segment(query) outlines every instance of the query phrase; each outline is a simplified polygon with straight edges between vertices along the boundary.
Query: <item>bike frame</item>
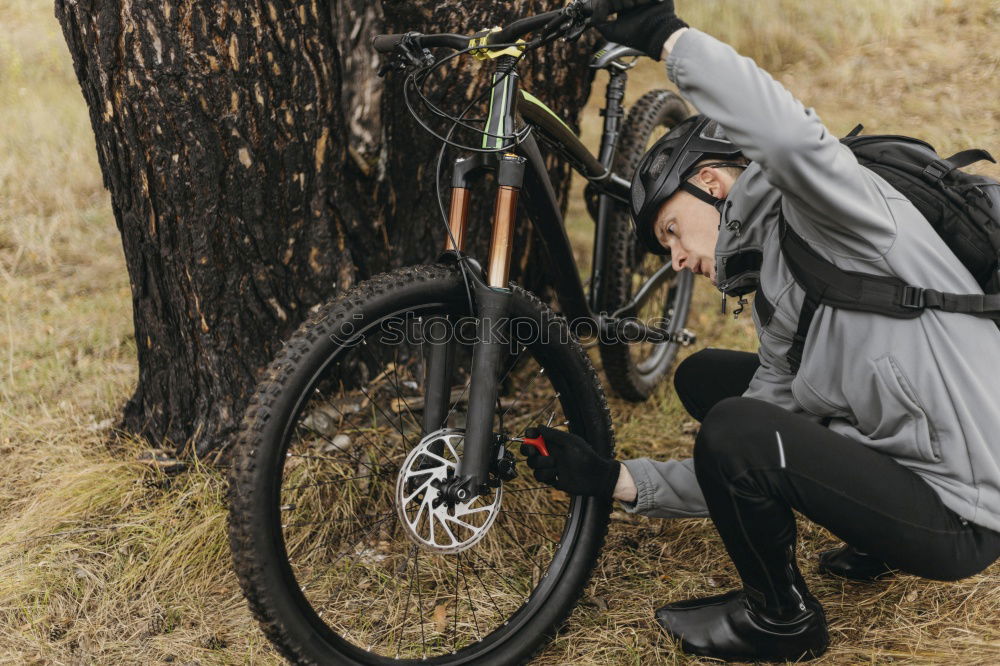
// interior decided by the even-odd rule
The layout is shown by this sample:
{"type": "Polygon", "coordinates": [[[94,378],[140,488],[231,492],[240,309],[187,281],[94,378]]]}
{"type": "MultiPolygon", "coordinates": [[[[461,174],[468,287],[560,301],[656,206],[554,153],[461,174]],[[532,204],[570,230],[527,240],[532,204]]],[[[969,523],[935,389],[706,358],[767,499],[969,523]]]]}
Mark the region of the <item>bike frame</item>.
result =
{"type": "MultiPolygon", "coordinates": [[[[618,316],[634,314],[645,298],[671,276],[669,262],[646,281],[630,302],[613,313],[598,312],[606,231],[616,202],[629,203],[630,182],[611,171],[624,113],[623,102],[630,67],[622,58],[641,55],[638,51],[607,43],[594,54],[590,67],[609,70],[600,153],[595,157],[565,122],[534,96],[520,89],[517,68],[520,57],[507,50],[496,53],[489,113],[482,142],[484,149],[496,148],[498,152],[458,158],[453,167],[449,229],[444,258],[456,258],[463,252],[467,231],[471,185],[488,172],[494,173],[497,188],[492,222],[492,239],[484,275],[473,275],[473,289],[478,308],[479,330],[473,354],[464,451],[455,479],[443,491],[448,501],[466,501],[485,490],[495,455],[493,414],[499,392],[498,379],[509,342],[497,335],[496,324],[507,319],[511,294],[508,285],[513,234],[519,199],[541,240],[553,266],[568,267],[576,264],[556,195],[537,142],[536,136],[597,188],[599,193],[592,275],[588,294],[577,270],[556,270],[552,276],[563,314],[578,327],[585,322],[599,332],[615,325],[618,316]],[[500,152],[507,137],[515,135],[518,115],[532,132],[510,152],[500,152]]],[[[426,435],[440,428],[446,415],[454,360],[453,343],[425,343],[426,367],[424,429],[426,435]]],[[[661,331],[634,322],[632,330],[648,341],[663,342],[670,338],[661,331]]]]}

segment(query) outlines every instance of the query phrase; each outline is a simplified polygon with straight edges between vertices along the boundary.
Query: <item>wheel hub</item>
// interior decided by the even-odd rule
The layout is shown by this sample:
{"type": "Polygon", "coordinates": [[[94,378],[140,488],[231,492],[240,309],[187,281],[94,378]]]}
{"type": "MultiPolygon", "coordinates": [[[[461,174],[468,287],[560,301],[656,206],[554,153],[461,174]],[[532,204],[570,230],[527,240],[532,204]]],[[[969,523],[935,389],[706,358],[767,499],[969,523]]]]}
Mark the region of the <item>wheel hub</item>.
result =
{"type": "Polygon", "coordinates": [[[425,550],[441,553],[457,553],[472,547],[486,535],[499,513],[502,495],[502,487],[491,488],[489,493],[476,495],[465,502],[448,496],[448,489],[454,486],[453,482],[464,441],[464,431],[445,429],[426,435],[408,455],[401,467],[396,486],[396,507],[402,526],[409,539],[425,550]]]}

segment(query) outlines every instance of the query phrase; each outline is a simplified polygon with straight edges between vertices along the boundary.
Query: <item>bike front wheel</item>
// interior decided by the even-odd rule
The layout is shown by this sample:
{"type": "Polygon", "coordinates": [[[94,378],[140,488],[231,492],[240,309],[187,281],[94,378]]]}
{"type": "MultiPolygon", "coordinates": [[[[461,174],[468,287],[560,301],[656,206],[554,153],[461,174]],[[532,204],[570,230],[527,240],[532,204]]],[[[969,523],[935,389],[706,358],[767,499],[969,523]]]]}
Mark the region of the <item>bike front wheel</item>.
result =
{"type": "Polygon", "coordinates": [[[421,265],[376,277],[319,310],[294,335],[271,366],[253,398],[235,445],[230,482],[229,534],[236,571],[253,613],[282,654],[298,664],[523,664],[549,640],[572,609],[590,577],[607,530],[611,503],[566,495],[536,482],[510,440],[538,422],[564,427],[582,436],[602,455],[614,454],[610,417],[596,374],[563,320],[528,292],[513,287],[510,338],[493,425],[496,442],[490,492],[464,505],[434,505],[431,479],[452,472],[462,450],[473,340],[461,330],[476,318],[458,268],[421,265]],[[424,349],[435,326],[435,339],[453,339],[453,372],[448,413],[440,429],[425,433],[422,420],[426,366],[424,349]]]}

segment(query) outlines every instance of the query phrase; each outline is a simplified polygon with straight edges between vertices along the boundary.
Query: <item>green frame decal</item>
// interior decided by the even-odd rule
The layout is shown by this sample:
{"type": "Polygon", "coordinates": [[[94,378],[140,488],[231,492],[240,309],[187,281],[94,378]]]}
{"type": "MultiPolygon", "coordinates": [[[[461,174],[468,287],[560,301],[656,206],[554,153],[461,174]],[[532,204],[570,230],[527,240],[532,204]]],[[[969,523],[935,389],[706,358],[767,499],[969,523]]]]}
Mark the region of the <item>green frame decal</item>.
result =
{"type": "Polygon", "coordinates": [[[557,120],[569,132],[574,135],[576,135],[576,133],[561,117],[552,110],[542,101],[524,89],[520,90],[523,100],[540,108],[557,120]]]}

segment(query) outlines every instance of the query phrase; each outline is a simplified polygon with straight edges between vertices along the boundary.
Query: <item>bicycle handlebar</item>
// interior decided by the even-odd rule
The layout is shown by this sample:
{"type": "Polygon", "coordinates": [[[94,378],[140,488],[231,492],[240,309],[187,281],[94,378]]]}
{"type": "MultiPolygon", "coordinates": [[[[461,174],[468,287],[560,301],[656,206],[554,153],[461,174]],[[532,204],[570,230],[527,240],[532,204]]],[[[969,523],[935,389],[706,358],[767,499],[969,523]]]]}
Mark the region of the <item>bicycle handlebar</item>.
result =
{"type": "MultiPolygon", "coordinates": [[[[601,0],[578,0],[565,8],[544,13],[516,20],[501,30],[488,35],[487,44],[508,44],[513,43],[523,36],[546,26],[562,16],[572,17],[571,10],[581,17],[588,18],[593,15],[596,3],[601,0]]],[[[445,47],[460,50],[467,48],[474,37],[454,34],[429,34],[409,33],[417,45],[424,48],[445,47]]],[[[395,50],[408,34],[381,34],[375,36],[372,43],[375,50],[380,53],[389,53],[395,50]]],[[[633,0],[633,8],[662,2],[665,0],[633,0]]]]}
{"type": "MultiPolygon", "coordinates": [[[[487,44],[500,44],[513,43],[522,36],[546,26],[554,19],[562,15],[563,10],[557,10],[517,20],[502,30],[488,35],[487,44]]],[[[469,47],[474,36],[466,36],[455,34],[429,34],[409,33],[417,45],[424,48],[445,47],[460,50],[469,47]]],[[[383,34],[375,36],[372,43],[375,50],[380,53],[389,53],[395,50],[408,34],[383,34]]]]}
{"type": "MultiPolygon", "coordinates": [[[[525,35],[545,27],[562,16],[571,17],[575,15],[586,18],[593,15],[596,3],[601,0],[578,0],[564,8],[519,19],[497,32],[490,33],[486,44],[512,44],[525,35]]],[[[424,48],[445,47],[460,51],[469,46],[473,36],[446,34],[424,35],[417,33],[406,33],[411,35],[416,44],[424,48]]],[[[376,35],[371,44],[380,53],[390,53],[396,49],[407,34],[376,35]]],[[[633,8],[658,4],[664,0],[633,0],[633,8]]]]}
{"type": "MultiPolygon", "coordinates": [[[[446,47],[458,50],[465,49],[469,44],[471,37],[454,34],[431,34],[425,35],[413,33],[413,36],[419,46],[427,48],[440,47],[446,47]]],[[[375,36],[372,43],[375,50],[381,53],[389,53],[395,50],[409,33],[404,34],[381,34],[375,36]]]]}

